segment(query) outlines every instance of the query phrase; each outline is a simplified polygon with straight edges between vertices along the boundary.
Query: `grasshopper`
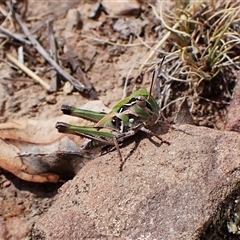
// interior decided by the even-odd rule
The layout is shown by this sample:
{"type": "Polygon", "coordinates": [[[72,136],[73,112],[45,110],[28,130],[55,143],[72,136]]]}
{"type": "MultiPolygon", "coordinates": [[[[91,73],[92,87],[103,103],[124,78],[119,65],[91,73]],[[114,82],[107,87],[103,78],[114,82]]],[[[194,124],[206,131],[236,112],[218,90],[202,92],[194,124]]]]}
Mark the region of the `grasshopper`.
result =
{"type": "Polygon", "coordinates": [[[149,127],[153,126],[160,118],[160,111],[157,103],[151,93],[154,80],[158,77],[159,71],[154,71],[150,89],[150,92],[144,89],[140,89],[134,92],[128,97],[125,98],[116,104],[112,109],[110,113],[105,113],[79,109],[63,104],[61,109],[64,114],[70,115],[86,119],[97,123],[93,127],[85,126],[78,126],[72,125],[62,122],[57,122],[56,127],[60,133],[68,133],[78,135],[90,139],[84,147],[85,148],[92,149],[99,146],[115,146],[121,162],[120,171],[122,171],[124,160],[120,151],[119,143],[121,143],[127,138],[134,135],[137,131],[142,131],[159,139],[162,143],[170,144],[169,142],[164,140],[159,136],[150,130],[149,127]]]}

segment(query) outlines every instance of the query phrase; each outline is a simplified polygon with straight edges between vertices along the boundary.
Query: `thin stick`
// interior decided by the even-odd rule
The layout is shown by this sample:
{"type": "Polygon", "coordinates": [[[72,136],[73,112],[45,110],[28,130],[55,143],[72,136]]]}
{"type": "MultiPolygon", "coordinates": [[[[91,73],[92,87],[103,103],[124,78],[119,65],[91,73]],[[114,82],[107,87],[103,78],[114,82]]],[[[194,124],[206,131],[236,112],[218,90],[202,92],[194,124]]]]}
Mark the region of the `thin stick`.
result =
{"type": "Polygon", "coordinates": [[[44,49],[41,45],[33,36],[26,25],[22,20],[21,16],[16,13],[14,15],[18,23],[21,27],[23,31],[28,38],[36,49],[49,64],[55,68],[57,72],[72,84],[77,90],[81,92],[84,90],[88,90],[84,85],[74,78],[67,72],[60,67],[49,55],[44,49]]]}
{"type": "Polygon", "coordinates": [[[9,54],[6,54],[7,59],[18,67],[23,71],[29,76],[39,83],[40,84],[48,91],[50,90],[50,85],[48,84],[32,71],[23,64],[21,63],[15,58],[9,54]]]}
{"type": "Polygon", "coordinates": [[[150,97],[152,93],[153,86],[159,76],[159,75],[161,72],[162,66],[165,59],[165,55],[162,59],[162,60],[159,67],[157,65],[156,67],[153,74],[153,79],[152,79],[149,93],[147,101],[148,100],[149,100],[150,97]]]}
{"type": "Polygon", "coordinates": [[[1,26],[0,27],[0,31],[7,36],[15,39],[25,44],[30,45],[31,45],[31,42],[25,39],[18,34],[13,33],[7,29],[1,26]]]}
{"type": "Polygon", "coordinates": [[[122,99],[126,98],[127,92],[127,87],[131,72],[132,72],[134,68],[134,64],[129,71],[124,84],[123,93],[122,99]]]}
{"type": "MultiPolygon", "coordinates": [[[[161,40],[154,46],[145,60],[136,73],[135,76],[138,76],[141,72],[142,71],[144,66],[148,63],[155,53],[159,51],[160,46],[163,45],[164,42],[170,37],[171,33],[172,32],[167,32],[161,40]]],[[[179,25],[179,23],[176,23],[173,27],[173,29],[177,28],[179,25]]]]}
{"type": "MultiPolygon", "coordinates": [[[[50,54],[54,61],[56,62],[58,61],[57,56],[57,51],[55,39],[53,32],[52,20],[47,24],[48,30],[48,36],[49,42],[50,54]]],[[[57,90],[57,73],[55,69],[52,69],[50,73],[51,75],[51,91],[56,92],[57,90]]]]}
{"type": "MultiPolygon", "coordinates": [[[[81,36],[87,39],[99,42],[106,43],[110,45],[118,46],[127,47],[133,47],[142,46],[143,44],[142,42],[138,43],[126,44],[116,43],[106,40],[93,37],[85,35],[83,35],[81,36]]],[[[144,43],[147,44],[153,44],[156,42],[146,42],[148,43],[144,43]]]]}
{"type": "Polygon", "coordinates": [[[82,70],[79,61],[77,57],[71,50],[66,50],[68,51],[64,54],[66,55],[71,66],[74,73],[75,72],[77,74],[77,78],[81,80],[89,90],[88,92],[91,98],[95,100],[99,100],[97,93],[93,86],[92,86],[90,82],[83,71],[82,70]]]}
{"type": "MultiPolygon", "coordinates": [[[[51,16],[47,19],[40,23],[36,26],[33,28],[32,28],[30,32],[34,35],[37,32],[49,22],[53,22],[55,20],[60,16],[64,14],[70,9],[74,7],[75,5],[79,4],[79,1],[70,1],[67,6],[64,7],[53,11],[47,12],[49,13],[45,13],[39,18],[43,19],[46,15],[48,15],[52,14],[54,16],[51,16]]],[[[31,18],[28,18],[28,20],[31,20],[31,18]]]]}

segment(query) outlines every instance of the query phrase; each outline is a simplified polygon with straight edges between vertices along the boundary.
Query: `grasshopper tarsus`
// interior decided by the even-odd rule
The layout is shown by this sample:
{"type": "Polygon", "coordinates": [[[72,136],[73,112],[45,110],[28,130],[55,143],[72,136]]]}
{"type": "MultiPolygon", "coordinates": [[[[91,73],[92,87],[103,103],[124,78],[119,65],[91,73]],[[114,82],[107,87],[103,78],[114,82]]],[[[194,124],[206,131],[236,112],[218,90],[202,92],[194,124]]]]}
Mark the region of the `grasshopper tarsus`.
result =
{"type": "Polygon", "coordinates": [[[57,122],[55,126],[57,128],[58,132],[63,133],[67,133],[68,131],[68,124],[63,122],[57,122]]]}
{"type": "Polygon", "coordinates": [[[171,144],[169,141],[165,140],[160,137],[157,137],[161,142],[166,144],[169,145],[171,144]]]}
{"type": "MultiPolygon", "coordinates": [[[[123,167],[126,161],[127,160],[122,158],[120,161],[119,170],[121,173],[123,171],[123,167]]],[[[120,154],[121,154],[121,153],[120,152],[120,154]]]]}
{"type": "Polygon", "coordinates": [[[119,167],[119,171],[122,172],[123,171],[123,167],[124,163],[121,163],[119,167]]]}
{"type": "Polygon", "coordinates": [[[63,114],[70,115],[72,114],[72,107],[68,105],[62,105],[61,110],[63,113],[63,114]]]}
{"type": "Polygon", "coordinates": [[[123,170],[123,166],[125,162],[120,151],[120,148],[116,137],[113,138],[113,139],[115,147],[118,153],[119,157],[121,164],[120,162],[119,170],[122,171],[123,170]]]}

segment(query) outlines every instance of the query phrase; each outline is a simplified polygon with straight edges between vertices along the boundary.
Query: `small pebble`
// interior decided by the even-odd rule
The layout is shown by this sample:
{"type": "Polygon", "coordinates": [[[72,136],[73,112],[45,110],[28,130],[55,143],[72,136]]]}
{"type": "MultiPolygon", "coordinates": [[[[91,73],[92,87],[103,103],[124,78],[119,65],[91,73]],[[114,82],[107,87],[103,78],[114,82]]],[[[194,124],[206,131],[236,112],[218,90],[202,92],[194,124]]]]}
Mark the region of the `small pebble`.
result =
{"type": "Polygon", "coordinates": [[[140,14],[141,8],[139,1],[135,0],[116,1],[102,0],[102,5],[111,17],[112,16],[137,16],[140,14]]]}
{"type": "Polygon", "coordinates": [[[8,181],[4,181],[2,184],[3,188],[6,188],[10,186],[11,184],[11,182],[7,180],[8,181]]]}
{"type": "Polygon", "coordinates": [[[66,95],[70,94],[73,90],[73,87],[71,83],[67,82],[64,84],[63,91],[66,95]]]}
{"type": "Polygon", "coordinates": [[[52,95],[48,95],[47,97],[46,95],[46,102],[49,104],[56,104],[57,100],[56,102],[56,97],[52,95]]]}
{"type": "Polygon", "coordinates": [[[83,25],[83,24],[80,13],[77,9],[70,9],[69,11],[68,9],[67,16],[67,29],[72,30],[74,28],[78,29],[78,30],[82,29],[83,25]]]}
{"type": "Polygon", "coordinates": [[[6,122],[7,118],[3,116],[0,116],[0,123],[2,123],[6,122]]]}

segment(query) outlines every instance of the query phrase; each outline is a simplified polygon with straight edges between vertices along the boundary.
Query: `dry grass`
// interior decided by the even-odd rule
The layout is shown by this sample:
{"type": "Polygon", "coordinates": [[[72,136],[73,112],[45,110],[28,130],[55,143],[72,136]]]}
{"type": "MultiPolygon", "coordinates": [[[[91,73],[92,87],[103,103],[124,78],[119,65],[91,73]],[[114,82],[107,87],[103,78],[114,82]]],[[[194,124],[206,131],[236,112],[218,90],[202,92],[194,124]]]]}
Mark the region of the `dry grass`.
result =
{"type": "Polygon", "coordinates": [[[227,107],[232,97],[232,93],[236,79],[235,72],[240,69],[240,58],[239,54],[240,48],[240,23],[239,19],[240,13],[240,3],[236,1],[224,1],[214,0],[204,3],[200,1],[182,2],[175,0],[175,6],[171,9],[163,9],[161,2],[159,7],[151,7],[165,29],[165,32],[161,39],[151,50],[144,64],[140,67],[139,72],[143,69],[145,65],[155,58],[155,62],[161,61],[156,53],[164,50],[164,54],[166,58],[160,84],[161,98],[160,102],[162,110],[168,115],[173,113],[176,109],[177,102],[187,95],[190,109],[195,120],[198,124],[212,127],[221,128],[223,123],[227,107]]]}

